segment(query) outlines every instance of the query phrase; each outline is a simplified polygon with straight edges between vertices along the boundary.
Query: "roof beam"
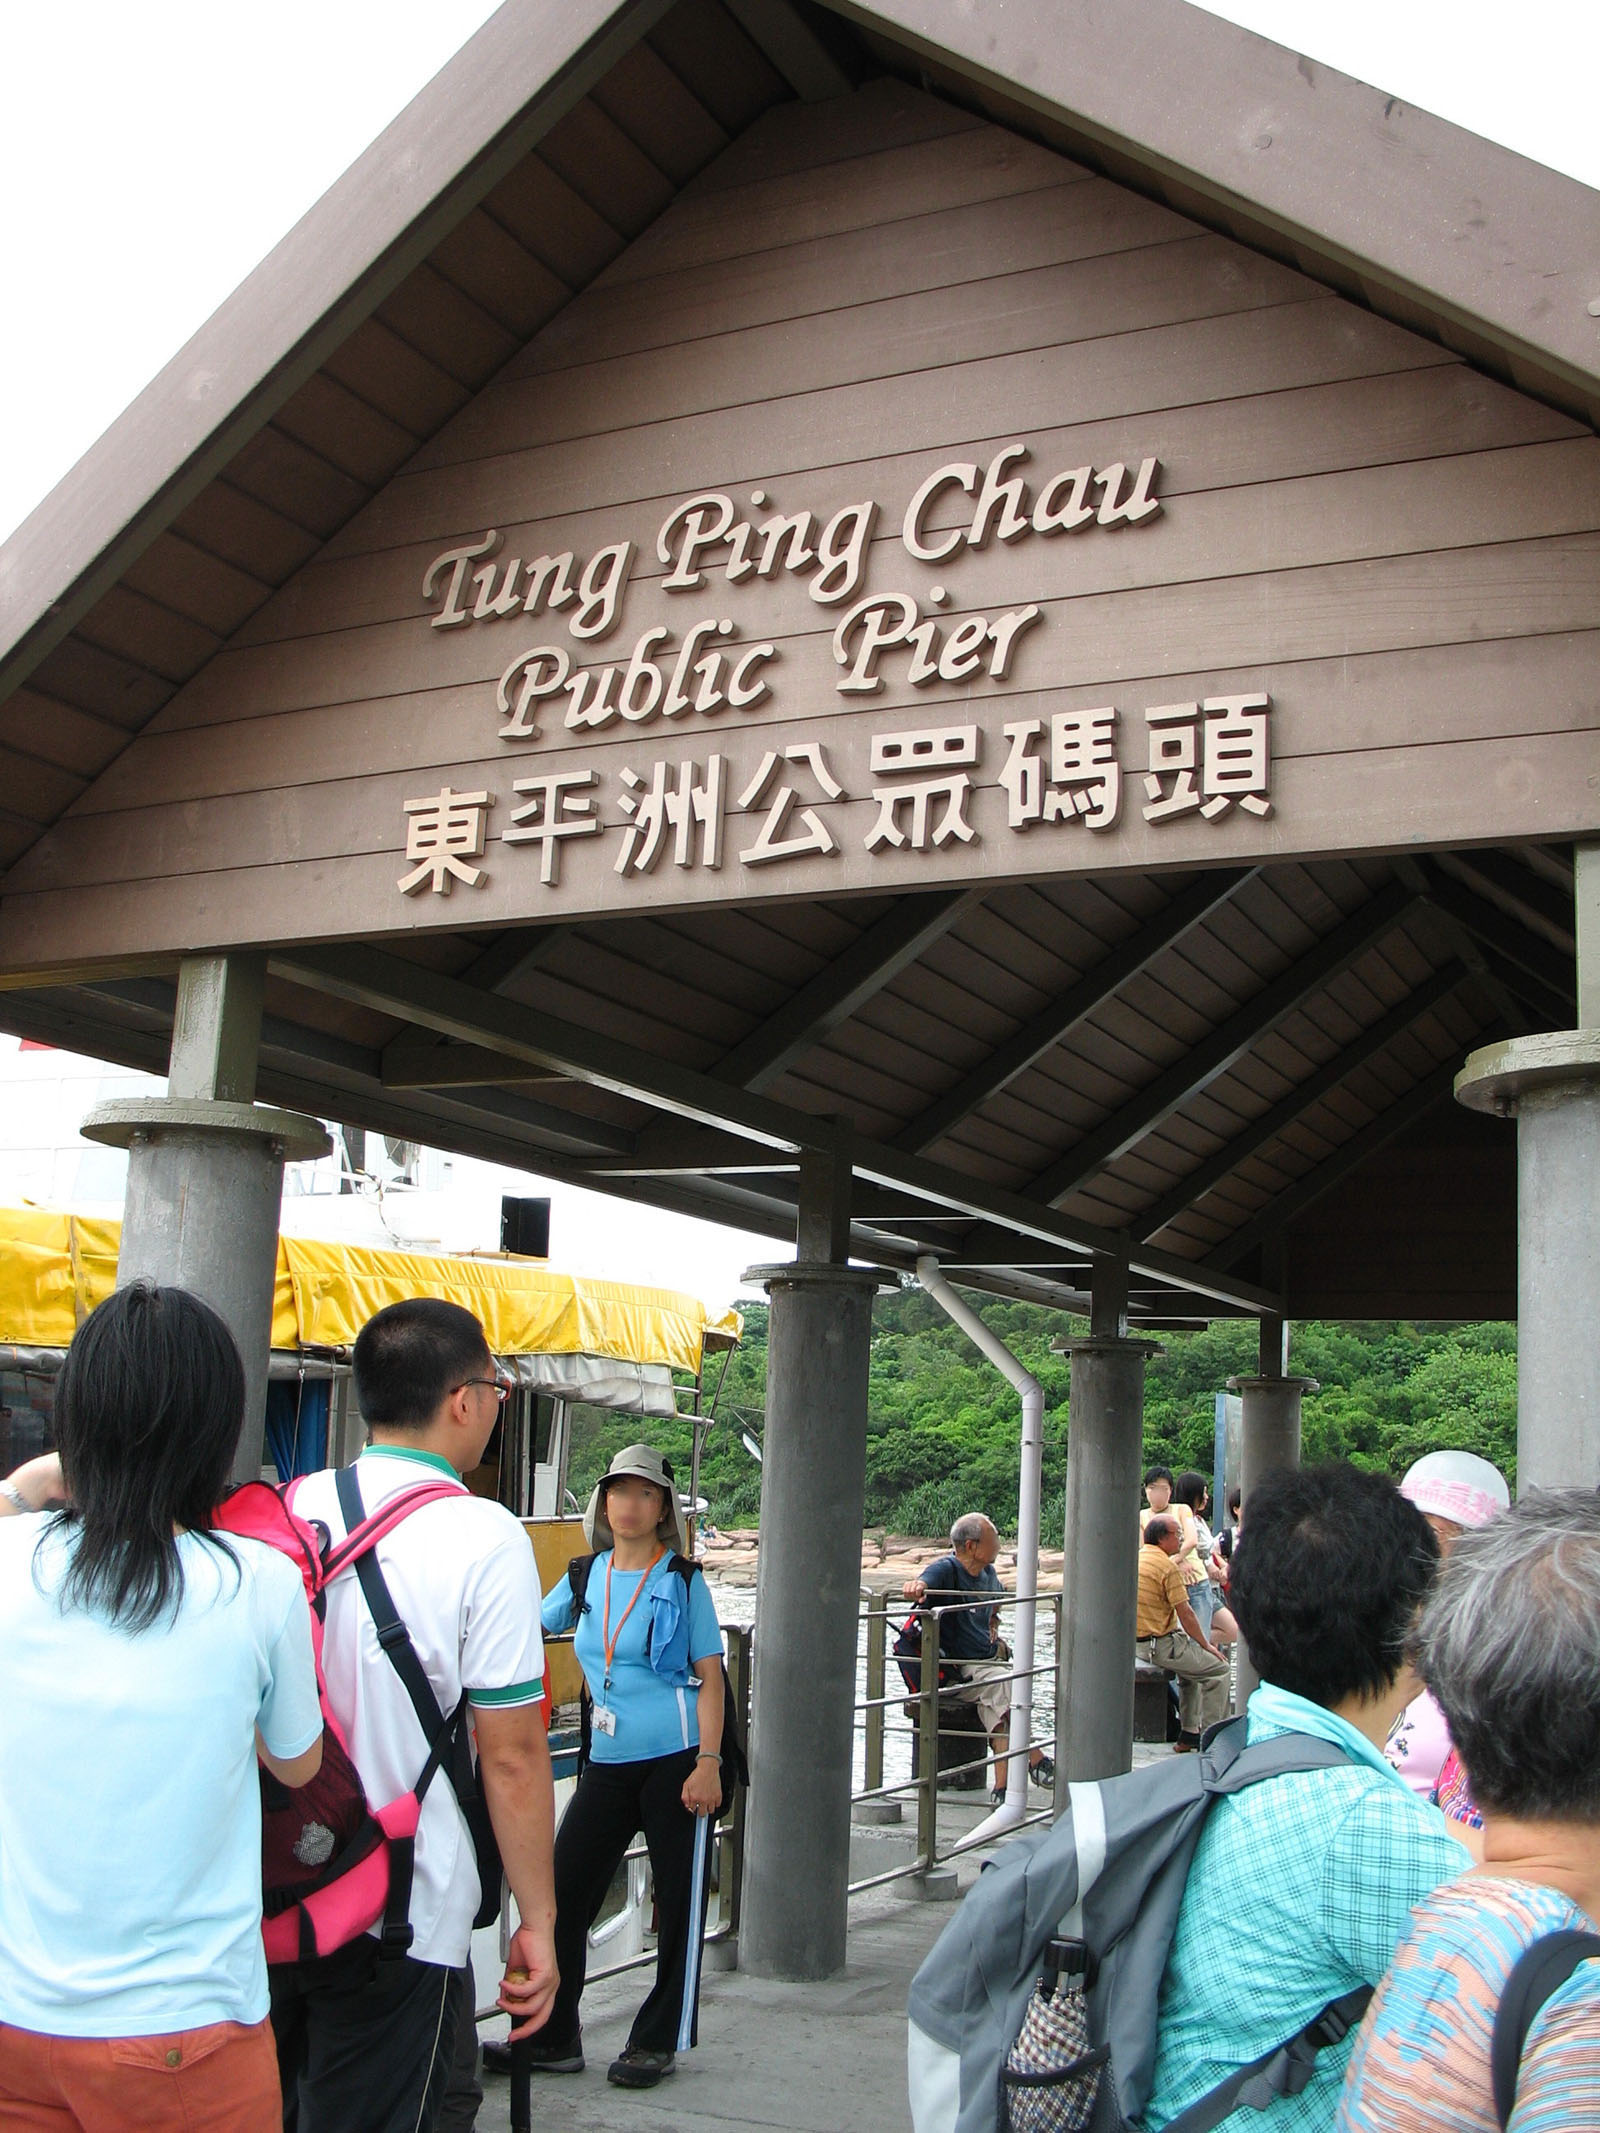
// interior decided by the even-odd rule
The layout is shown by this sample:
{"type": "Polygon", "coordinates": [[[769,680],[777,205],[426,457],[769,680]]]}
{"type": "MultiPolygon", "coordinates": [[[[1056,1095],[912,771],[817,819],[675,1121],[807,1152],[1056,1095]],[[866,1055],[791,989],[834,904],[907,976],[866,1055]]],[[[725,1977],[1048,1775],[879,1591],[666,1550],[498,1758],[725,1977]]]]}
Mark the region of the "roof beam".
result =
{"type": "Polygon", "coordinates": [[[536,1069],[483,1046],[442,1043],[438,1040],[406,1034],[391,1040],[381,1052],[381,1077],[385,1086],[395,1090],[550,1083],[562,1078],[536,1069]]]}
{"type": "Polygon", "coordinates": [[[1282,1232],[1288,1224],[1365,1163],[1376,1152],[1451,1096],[1458,1067],[1453,1061],[1433,1071],[1320,1164],[1299,1178],[1257,1215],[1216,1248],[1205,1263],[1221,1268],[1231,1267],[1250,1252],[1282,1232]]]}
{"type": "Polygon", "coordinates": [[[1575,965],[1496,906],[1455,879],[1424,866],[1425,895],[1429,903],[1461,925],[1535,988],[1532,997],[1557,1019],[1557,1026],[1565,1026],[1573,1011],[1575,992],[1575,965]]]}
{"type": "Polygon", "coordinates": [[[721,1059],[711,1070],[715,1079],[753,1092],[769,1088],[798,1057],[823,1039],[919,957],[923,951],[982,901],[984,891],[975,889],[905,897],[859,935],[844,952],[799,989],[784,1005],[721,1059]]]}
{"type": "MultiPolygon", "coordinates": [[[[390,1082],[385,1067],[385,1054],[276,1015],[263,1016],[261,1047],[263,1054],[336,1067],[350,1074],[383,1081],[385,1088],[439,1088],[453,1085],[446,1075],[408,1083],[390,1082]]],[[[624,1129],[552,1106],[512,1096],[500,1102],[488,1098],[482,1108],[497,1110],[504,1116],[571,1149],[619,1153],[632,1149],[635,1136],[624,1129]]],[[[176,989],[166,980],[134,979],[107,983],[92,988],[99,996],[162,1018],[170,1026],[176,989]]],[[[478,1081],[495,1083],[518,1079],[516,1066],[498,1055],[500,1071],[494,1075],[479,1075],[478,1081]]],[[[561,1077],[544,1075],[529,1078],[558,1081],[561,1077]]]]}
{"type": "Polygon", "coordinates": [[[1027,1188],[1027,1197],[1054,1205],[1069,1197],[1242,1058],[1260,1038],[1368,952],[1415,907],[1416,897],[1399,883],[1392,883],[1355,911],[1296,962],[1143,1089],[1126,1105],[1083,1137],[1027,1188]]]}
{"type": "MultiPolygon", "coordinates": [[[[570,927],[559,924],[538,928],[518,928],[500,934],[456,975],[460,982],[498,993],[510,993],[522,978],[546,962],[570,927]]],[[[442,1069],[450,1048],[436,1037],[404,1030],[383,1049],[383,1072],[386,1085],[397,1088],[457,1085],[473,1085],[455,1072],[471,1073],[468,1062],[449,1060],[451,1072],[431,1081],[398,1078],[425,1070],[442,1069]]],[[[500,1057],[501,1074],[485,1073],[477,1078],[484,1084],[513,1077],[505,1059],[478,1046],[479,1061],[500,1057]]],[[[548,1077],[516,1075],[516,1080],[543,1079],[548,1077]]]]}
{"type": "Polygon", "coordinates": [[[647,1127],[635,1136],[632,1152],[594,1159],[586,1168],[594,1175],[649,1177],[680,1175],[708,1176],[767,1175],[798,1168],[798,1157],[785,1157],[739,1136],[675,1123],[647,1127]]]}
{"type": "Polygon", "coordinates": [[[1474,849],[1465,853],[1440,853],[1435,860],[1438,870],[1456,879],[1563,956],[1576,956],[1575,911],[1571,893],[1562,894],[1525,866],[1497,851],[1474,849]]]}
{"type": "Polygon", "coordinates": [[[989,1057],[896,1135],[891,1145],[919,1155],[935,1145],[962,1119],[978,1109],[1057,1044],[1190,929],[1234,895],[1261,868],[1253,867],[1242,871],[1207,875],[1177,896],[993,1052],[989,1057]]]}
{"type": "Polygon", "coordinates": [[[788,0],[724,0],[729,11],[802,101],[822,101],[848,92],[854,86],[822,41],[788,0]]]}
{"type": "Polygon", "coordinates": [[[1406,1032],[1409,1027],[1462,983],[1466,974],[1460,966],[1450,966],[1432,976],[1322,1066],[1182,1178],[1178,1184],[1135,1218],[1130,1228],[1140,1238],[1153,1237],[1235,1170],[1292,1126],[1301,1115],[1406,1032]]]}
{"type": "MultiPolygon", "coordinates": [[[[488,1041],[517,1057],[700,1124],[731,1131],[772,1148],[830,1152],[837,1132],[834,1122],[717,1080],[627,1044],[493,995],[370,946],[285,946],[269,953],[269,969],[297,983],[470,1043],[488,1041]]],[[[855,1174],[924,1201],[1013,1229],[1020,1237],[1044,1238],[1068,1257],[1120,1255],[1124,1241],[1112,1230],[1063,1216],[1037,1202],[952,1169],[857,1138],[853,1142],[855,1174]]],[[[1133,1256],[1134,1269],[1255,1311],[1276,1305],[1272,1292],[1144,1245],[1133,1256]]]]}

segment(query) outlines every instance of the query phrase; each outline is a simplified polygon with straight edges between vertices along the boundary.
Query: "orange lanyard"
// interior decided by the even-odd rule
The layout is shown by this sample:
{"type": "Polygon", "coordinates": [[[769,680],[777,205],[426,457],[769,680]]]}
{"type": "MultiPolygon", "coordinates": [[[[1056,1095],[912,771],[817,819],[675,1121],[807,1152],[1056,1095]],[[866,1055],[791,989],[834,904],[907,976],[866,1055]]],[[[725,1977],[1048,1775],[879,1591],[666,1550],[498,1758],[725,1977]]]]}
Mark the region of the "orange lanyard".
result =
{"type": "Polygon", "coordinates": [[[610,1631],[611,1609],[611,1578],[614,1558],[607,1561],[602,1639],[605,1664],[605,1687],[609,1689],[612,1666],[617,1645],[627,1621],[644,1590],[650,1574],[666,1552],[662,1546],[640,1575],[639,1583],[620,1619],[615,1636],[610,1631]]]}

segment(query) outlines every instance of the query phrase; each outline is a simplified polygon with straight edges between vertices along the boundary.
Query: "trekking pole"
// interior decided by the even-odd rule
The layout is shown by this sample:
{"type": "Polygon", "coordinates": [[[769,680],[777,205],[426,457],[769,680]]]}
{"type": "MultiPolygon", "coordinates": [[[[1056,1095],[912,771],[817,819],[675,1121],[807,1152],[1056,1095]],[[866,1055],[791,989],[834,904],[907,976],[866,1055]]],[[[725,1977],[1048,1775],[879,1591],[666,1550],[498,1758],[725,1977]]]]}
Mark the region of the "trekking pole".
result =
{"type": "Polygon", "coordinates": [[[529,2039],[512,2042],[510,2049],[510,2087],[509,2120],[510,2133],[532,2133],[531,2106],[531,2069],[529,2055],[529,2039]]]}

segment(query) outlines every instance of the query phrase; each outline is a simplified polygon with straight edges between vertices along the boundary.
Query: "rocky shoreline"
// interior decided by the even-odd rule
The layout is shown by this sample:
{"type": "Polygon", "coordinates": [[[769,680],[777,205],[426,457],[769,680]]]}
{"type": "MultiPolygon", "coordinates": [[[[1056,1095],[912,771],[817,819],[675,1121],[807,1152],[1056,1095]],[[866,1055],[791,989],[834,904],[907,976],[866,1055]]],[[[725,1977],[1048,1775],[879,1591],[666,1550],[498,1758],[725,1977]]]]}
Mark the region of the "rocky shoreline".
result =
{"type": "MultiPolygon", "coordinates": [[[[880,1528],[867,1528],[862,1536],[861,1583],[866,1590],[897,1592],[903,1583],[918,1574],[923,1566],[948,1551],[948,1539],[899,1535],[880,1528]]],[[[754,1587],[757,1582],[759,1535],[755,1529],[720,1529],[699,1539],[696,1553],[709,1572],[725,1585],[754,1587]]],[[[1060,1549],[1040,1550],[1040,1591],[1060,1589],[1064,1556],[1060,1549]]],[[[994,1566],[1004,1586],[1015,1583],[1016,1552],[1003,1546],[994,1566]]]]}

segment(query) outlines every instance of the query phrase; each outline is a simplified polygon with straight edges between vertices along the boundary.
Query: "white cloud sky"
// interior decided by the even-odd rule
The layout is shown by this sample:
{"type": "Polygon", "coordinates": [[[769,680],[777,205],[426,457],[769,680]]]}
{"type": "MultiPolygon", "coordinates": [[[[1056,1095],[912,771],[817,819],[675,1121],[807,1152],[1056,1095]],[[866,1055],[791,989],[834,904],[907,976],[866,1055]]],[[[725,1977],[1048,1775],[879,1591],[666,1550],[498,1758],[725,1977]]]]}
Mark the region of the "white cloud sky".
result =
{"type": "MultiPolygon", "coordinates": [[[[226,0],[83,0],[66,7],[0,0],[0,195],[8,204],[0,336],[0,539],[30,510],[263,255],[492,12],[492,0],[275,0],[270,8],[226,0]]],[[[1600,188],[1600,4],[1595,0],[1526,0],[1513,8],[1483,0],[1237,0],[1211,10],[1600,188]]],[[[748,1246],[683,1227],[693,1267],[657,1273],[718,1296],[729,1293],[748,1246]]],[[[656,1224],[602,1202],[603,1219],[654,1236],[656,1224]]]]}

